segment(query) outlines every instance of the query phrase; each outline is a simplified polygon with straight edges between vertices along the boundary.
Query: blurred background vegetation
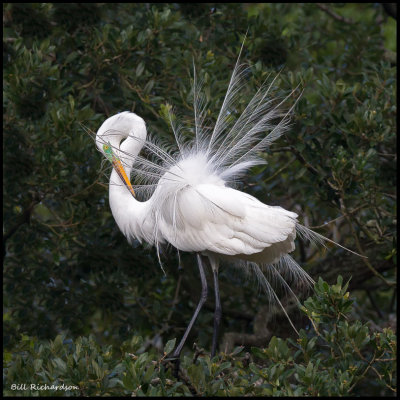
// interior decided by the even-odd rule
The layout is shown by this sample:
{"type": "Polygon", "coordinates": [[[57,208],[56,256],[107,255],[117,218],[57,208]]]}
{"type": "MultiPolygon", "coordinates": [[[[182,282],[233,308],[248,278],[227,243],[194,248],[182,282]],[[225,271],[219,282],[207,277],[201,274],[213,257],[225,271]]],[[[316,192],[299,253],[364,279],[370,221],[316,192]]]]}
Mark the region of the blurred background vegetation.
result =
{"type": "MultiPolygon", "coordinates": [[[[107,173],[101,166],[101,157],[85,127],[95,132],[106,118],[125,109],[142,116],[152,134],[172,143],[173,135],[162,117],[165,104],[171,104],[184,119],[190,119],[193,112],[190,93],[193,61],[203,77],[211,115],[216,116],[247,29],[242,61],[253,65],[245,97],[268,77],[282,71],[276,83],[285,92],[300,84],[305,90],[296,108],[292,129],[265,154],[268,165],[254,167],[240,188],[268,204],[281,206],[299,213],[301,222],[369,258],[361,259],[336,247],[326,251],[298,242],[294,257],[316,281],[320,275],[331,285],[340,273],[347,282],[355,300],[348,319],[365,323],[376,333],[396,325],[396,109],[396,5],[368,4],[218,4],[4,3],[3,10],[3,160],[4,344],[7,354],[15,354],[22,338],[33,337],[35,342],[53,339],[59,334],[71,339],[92,334],[99,345],[116,345],[138,334],[144,338],[141,350],[163,349],[168,340],[181,337],[200,296],[200,284],[193,254],[182,255],[183,272],[179,272],[175,251],[162,253],[166,276],[161,272],[154,249],[129,245],[113,220],[108,204],[107,173]]],[[[221,297],[223,309],[220,349],[230,351],[237,345],[266,347],[271,336],[296,337],[283,318],[268,311],[266,297],[256,291],[256,284],[226,267],[221,272],[221,297]]],[[[209,297],[188,341],[210,349],[212,333],[213,295],[209,297]]],[[[366,392],[371,393],[376,376],[364,383],[366,392]]],[[[298,317],[299,328],[309,329],[308,319],[298,317]]]]}

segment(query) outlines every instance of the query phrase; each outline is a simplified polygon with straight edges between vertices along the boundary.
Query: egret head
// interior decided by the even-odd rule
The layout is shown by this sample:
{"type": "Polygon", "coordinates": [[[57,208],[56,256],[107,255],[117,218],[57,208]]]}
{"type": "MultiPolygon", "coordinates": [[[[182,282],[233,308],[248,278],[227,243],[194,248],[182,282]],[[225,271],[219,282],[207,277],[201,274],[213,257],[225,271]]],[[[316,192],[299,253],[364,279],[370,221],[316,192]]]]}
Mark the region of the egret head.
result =
{"type": "Polygon", "coordinates": [[[96,145],[99,151],[102,153],[108,158],[107,152],[105,150],[104,145],[109,146],[114,153],[119,157],[123,157],[122,151],[120,154],[119,150],[123,150],[126,153],[132,153],[136,152],[138,147],[142,147],[146,138],[146,128],[144,120],[140,117],[133,113],[125,111],[108,118],[99,128],[96,135],[96,145]]]}
{"type": "Polygon", "coordinates": [[[135,195],[129,179],[129,173],[135,157],[143,146],[146,139],[146,128],[143,119],[133,113],[127,112],[123,112],[107,119],[101,126],[97,132],[96,137],[96,145],[98,149],[110,162],[124,184],[134,197],[135,195]]]}

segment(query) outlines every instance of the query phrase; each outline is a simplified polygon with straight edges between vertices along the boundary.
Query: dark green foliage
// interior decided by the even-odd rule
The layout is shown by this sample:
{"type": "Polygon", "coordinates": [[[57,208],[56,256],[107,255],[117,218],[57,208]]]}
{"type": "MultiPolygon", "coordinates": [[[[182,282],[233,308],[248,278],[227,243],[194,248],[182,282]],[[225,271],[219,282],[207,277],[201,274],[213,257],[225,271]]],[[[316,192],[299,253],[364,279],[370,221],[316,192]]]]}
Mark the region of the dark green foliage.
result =
{"type": "MultiPolygon", "coordinates": [[[[58,375],[81,386],[84,394],[160,393],[188,393],[190,385],[206,395],[229,393],[275,394],[344,394],[355,384],[352,394],[392,394],[395,373],[391,363],[378,361],[393,343],[389,331],[378,331],[393,325],[396,311],[395,271],[396,259],[396,163],[395,144],[396,24],[379,3],[324,5],[306,4],[204,4],[7,3],[3,5],[3,149],[4,341],[9,380],[32,382],[33,371],[44,372],[34,382],[56,382],[58,375]],[[178,273],[176,252],[166,249],[161,256],[166,275],[162,273],[154,250],[138,244],[130,247],[113,220],[108,203],[107,185],[109,172],[86,129],[95,132],[106,117],[125,110],[137,112],[146,122],[150,133],[170,144],[174,138],[163,116],[166,107],[173,106],[176,114],[189,122],[193,114],[190,91],[193,61],[203,81],[211,119],[216,117],[247,29],[242,60],[252,66],[239,108],[244,107],[254,89],[268,77],[278,74],[276,97],[299,86],[305,90],[294,111],[292,129],[265,154],[268,165],[254,167],[239,187],[262,201],[300,213],[300,220],[310,226],[328,225],[317,231],[366,256],[366,260],[329,245],[329,253],[299,241],[293,256],[316,280],[320,275],[331,285],[342,273],[356,299],[350,311],[348,300],[339,295],[336,306],[316,297],[304,304],[318,331],[311,335],[304,318],[295,326],[306,329],[297,344],[273,338],[269,346],[289,346],[278,351],[275,366],[261,360],[268,350],[256,349],[252,373],[243,354],[223,355],[210,370],[206,358],[182,360],[191,384],[177,383],[168,375],[159,375],[158,350],[173,337],[180,338],[199,298],[200,285],[193,255],[181,254],[182,274],[178,273]],[[80,342],[90,358],[77,382],[71,358],[80,342]],[[138,352],[140,345],[128,344],[135,336],[142,336],[148,356],[135,360],[126,354],[138,352]],[[337,316],[338,306],[349,318],[325,321],[322,315],[337,316]],[[98,364],[116,375],[98,376],[92,360],[98,364]],[[293,387],[275,377],[282,368],[293,387]],[[255,382],[265,374],[266,387],[255,382]],[[226,362],[232,363],[225,371],[216,372],[226,362]],[[340,346],[331,350],[330,337],[340,346]],[[64,345],[58,335],[71,340],[64,345]],[[55,341],[52,350],[44,341],[55,341]],[[334,363],[332,376],[328,362],[334,363]],[[366,334],[365,321],[371,321],[366,334]],[[357,357],[354,345],[362,352],[357,357]]],[[[226,334],[249,335],[257,331],[256,318],[266,304],[266,297],[256,293],[254,283],[224,267],[220,274],[223,315],[221,343],[226,334]]],[[[209,349],[211,344],[213,299],[211,294],[188,340],[209,349]]],[[[269,336],[296,338],[294,330],[278,316],[266,322],[269,336]]],[[[79,352],[74,363],[84,362],[79,352]]]]}
{"type": "Polygon", "coordinates": [[[177,396],[188,395],[217,396],[258,395],[275,396],[335,396],[363,394],[366,381],[373,380],[368,395],[394,392],[396,379],[395,372],[396,337],[389,328],[379,333],[371,333],[370,328],[359,321],[349,322],[348,317],[353,301],[346,290],[349,284],[342,285],[342,279],[340,275],[336,284],[331,286],[321,279],[315,286],[315,295],[306,300],[302,309],[309,317],[313,328],[300,331],[300,337],[295,341],[273,337],[266,348],[252,348],[252,355],[245,353],[243,347],[238,347],[228,354],[222,353],[211,360],[209,356],[199,349],[193,358],[185,356],[182,361],[178,379],[172,374],[173,366],[164,361],[175,345],[175,340],[168,341],[161,354],[144,351],[142,337],[134,336],[119,347],[107,346],[100,347],[93,336],[79,338],[74,341],[59,335],[54,341],[39,343],[33,338],[23,335],[13,354],[5,353],[5,395],[45,395],[120,396],[124,395],[147,396],[177,396]],[[32,382],[37,386],[11,389],[12,382],[32,382]],[[59,390],[43,390],[44,385],[60,386],[59,390]]]}

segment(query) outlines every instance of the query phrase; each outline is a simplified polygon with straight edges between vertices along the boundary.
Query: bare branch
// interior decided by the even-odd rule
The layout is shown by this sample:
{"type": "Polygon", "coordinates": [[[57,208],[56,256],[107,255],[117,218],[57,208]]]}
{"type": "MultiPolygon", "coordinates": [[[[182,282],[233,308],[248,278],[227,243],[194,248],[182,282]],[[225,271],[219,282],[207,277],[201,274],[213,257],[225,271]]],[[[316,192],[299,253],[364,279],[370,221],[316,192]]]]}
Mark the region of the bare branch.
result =
{"type": "Polygon", "coordinates": [[[329,15],[333,18],[338,21],[343,22],[347,24],[354,24],[354,21],[348,18],[346,18],[338,14],[337,14],[329,8],[326,4],[320,3],[316,3],[317,6],[323,11],[329,15]]]}

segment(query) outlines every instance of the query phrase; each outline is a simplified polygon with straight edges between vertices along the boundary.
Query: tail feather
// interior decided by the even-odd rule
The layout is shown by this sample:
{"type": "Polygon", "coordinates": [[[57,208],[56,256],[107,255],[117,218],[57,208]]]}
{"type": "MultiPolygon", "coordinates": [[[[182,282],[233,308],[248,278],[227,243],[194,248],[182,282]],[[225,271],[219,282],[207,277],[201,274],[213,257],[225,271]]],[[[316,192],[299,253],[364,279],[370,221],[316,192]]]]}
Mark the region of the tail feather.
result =
{"type": "MultiPolygon", "coordinates": [[[[263,271],[259,265],[255,263],[247,263],[249,269],[256,277],[258,282],[266,294],[271,305],[277,303],[288,320],[294,330],[298,335],[298,332],[293,322],[289,316],[284,306],[280,300],[273,287],[280,284],[283,289],[292,296],[296,303],[301,304],[298,298],[282,274],[279,270],[278,264],[283,262],[284,263],[288,260],[282,259],[276,264],[272,264],[264,267],[265,273],[263,271]],[[266,272],[269,276],[267,277],[265,274],[266,272]]],[[[301,282],[307,284],[305,285],[310,286],[310,283],[307,278],[306,280],[301,280],[301,282]]],[[[305,271],[303,271],[306,276],[307,275],[305,271]]],[[[312,279],[308,277],[312,282],[312,279]]]]}
{"type": "Polygon", "coordinates": [[[311,289],[315,282],[295,261],[293,258],[286,254],[280,258],[278,262],[271,264],[259,264],[255,262],[247,262],[243,261],[235,263],[239,271],[247,274],[247,278],[251,277],[255,278],[258,285],[266,296],[268,302],[271,306],[277,304],[282,311],[297,334],[299,333],[275,290],[279,288],[284,290],[286,294],[298,304],[301,304],[293,288],[293,284],[304,292],[304,288],[311,289]]]}
{"type": "Polygon", "coordinates": [[[360,254],[351,250],[332,240],[306,227],[298,223],[296,223],[296,231],[299,235],[302,238],[307,240],[312,243],[317,243],[327,248],[326,244],[325,243],[326,241],[331,243],[351,253],[363,258],[368,258],[368,257],[360,254]]]}

